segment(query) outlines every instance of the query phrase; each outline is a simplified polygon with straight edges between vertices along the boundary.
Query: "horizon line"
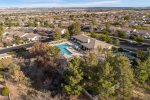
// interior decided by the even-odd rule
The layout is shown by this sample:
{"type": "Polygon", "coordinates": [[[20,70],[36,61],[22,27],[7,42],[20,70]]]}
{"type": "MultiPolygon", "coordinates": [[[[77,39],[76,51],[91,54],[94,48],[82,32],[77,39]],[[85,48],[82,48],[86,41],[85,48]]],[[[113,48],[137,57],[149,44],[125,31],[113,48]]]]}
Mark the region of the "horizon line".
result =
{"type": "Polygon", "coordinates": [[[118,6],[110,7],[112,6],[100,7],[96,7],[98,6],[92,7],[65,7],[61,6],[63,7],[0,7],[1,8],[150,8],[150,6],[139,6],[135,7],[133,6],[126,6],[122,7],[118,6]]]}

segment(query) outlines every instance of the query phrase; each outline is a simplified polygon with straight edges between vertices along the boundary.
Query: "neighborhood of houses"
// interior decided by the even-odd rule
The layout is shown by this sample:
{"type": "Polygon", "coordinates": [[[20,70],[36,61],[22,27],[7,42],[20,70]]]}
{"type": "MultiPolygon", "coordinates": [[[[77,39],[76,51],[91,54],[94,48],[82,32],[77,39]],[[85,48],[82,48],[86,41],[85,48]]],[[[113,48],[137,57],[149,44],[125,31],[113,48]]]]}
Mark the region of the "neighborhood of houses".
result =
{"type": "MultiPolygon", "coordinates": [[[[3,35],[1,50],[8,48],[7,50],[10,48],[26,44],[28,44],[41,41],[47,42],[51,42],[54,40],[53,38],[55,34],[57,34],[55,29],[59,27],[62,38],[66,33],[68,31],[68,27],[70,26],[77,21],[79,23],[81,30],[83,34],[71,36],[68,42],[69,45],[69,41],[73,46],[71,50],[69,46],[62,45],[58,47],[61,49],[63,55],[68,56],[74,55],[75,54],[68,55],[69,50],[71,52],[74,48],[76,50],[75,51],[80,53],[86,51],[94,50],[100,46],[102,48],[112,49],[114,47],[119,47],[128,50],[127,46],[128,47],[130,48],[130,52],[135,52],[135,50],[133,51],[131,50],[133,49],[140,50],[138,49],[146,50],[149,45],[150,41],[150,33],[149,26],[150,28],[149,15],[149,11],[143,11],[141,14],[141,11],[127,10],[122,11],[122,10],[100,10],[69,9],[65,9],[61,10],[45,10],[44,14],[40,14],[43,13],[41,10],[33,11],[29,15],[27,10],[23,10],[25,15],[23,15],[19,12],[18,11],[20,10],[11,10],[16,13],[16,15],[11,13],[12,12],[8,10],[8,14],[11,16],[5,15],[4,10],[0,11],[6,16],[0,16],[0,22],[4,24],[5,24],[6,29],[3,35]],[[86,33],[90,33],[93,32],[99,35],[100,34],[106,34],[106,36],[109,36],[112,38],[112,42],[108,42],[98,38],[93,38],[86,33]],[[118,31],[124,32],[128,37],[127,38],[123,38],[116,35],[118,31]],[[146,44],[148,46],[136,44],[137,37],[141,37],[139,38],[144,40],[141,41],[146,44]],[[114,46],[113,42],[116,38],[120,40],[120,45],[116,46],[114,46]],[[63,47],[68,50],[64,51],[63,47]],[[135,44],[131,44],[134,43],[131,41],[135,41],[135,44]],[[107,33],[106,31],[107,28],[107,33]],[[135,47],[132,46],[134,45],[135,47]]],[[[1,55],[0,59],[2,59],[10,57],[9,55],[5,54],[1,55]]],[[[106,37],[104,38],[107,39],[106,37]]],[[[77,54],[79,53],[74,53],[77,54]]]]}
{"type": "MultiPolygon", "coordinates": [[[[141,58],[148,54],[150,47],[150,19],[149,10],[132,10],[104,9],[74,9],[75,8],[65,9],[52,9],[54,10],[46,9],[24,9],[0,10],[0,60],[2,65],[10,59],[10,62],[7,69],[5,66],[4,69],[9,73],[11,73],[7,70],[14,68],[14,70],[17,70],[17,73],[12,72],[13,74],[17,74],[20,79],[23,73],[23,82],[17,81],[16,80],[14,85],[23,83],[27,84],[28,88],[32,85],[38,86],[47,89],[51,88],[51,84],[56,86],[58,89],[60,84],[55,84],[57,80],[58,75],[60,81],[62,81],[64,76],[63,75],[68,68],[69,64],[72,59],[76,57],[80,59],[85,58],[92,52],[93,54],[100,53],[97,58],[104,59],[106,55],[107,51],[111,51],[113,58],[120,54],[129,59],[129,63],[133,63],[136,67],[139,62],[141,58]],[[46,78],[41,83],[37,84],[40,79],[39,77],[46,78]],[[57,70],[57,66],[61,65],[60,71],[57,70]],[[50,75],[55,79],[48,79],[50,75]],[[58,59],[52,56],[57,56],[59,54],[58,59]],[[33,55],[35,51],[37,54],[33,55]],[[52,74],[51,73],[56,74],[56,76],[52,74]],[[61,77],[60,78],[58,74],[59,73],[61,77]],[[30,79],[26,79],[27,76],[30,79]],[[39,66],[43,67],[40,69],[39,66]],[[44,67],[44,62],[46,67],[44,67]],[[37,51],[34,49],[38,49],[37,51]],[[19,65],[19,67],[15,65],[19,65]],[[32,82],[35,81],[35,83],[32,82]]],[[[29,90],[27,94],[32,94],[38,96],[36,88],[35,90],[29,90]]],[[[75,64],[75,72],[74,74],[76,80],[76,72],[82,76],[82,73],[76,71],[80,66],[75,64]]],[[[11,87],[11,92],[14,92],[12,86],[7,86],[3,83],[1,88],[6,87],[11,87]]],[[[109,68],[110,61],[106,65],[106,70],[108,69],[111,71],[112,64],[109,68]]],[[[23,88],[25,87],[20,86],[18,90],[23,88]]],[[[10,93],[14,95],[20,93],[10,93]]],[[[79,81],[82,81],[78,75],[77,78],[79,77],[79,81]]],[[[90,77],[87,77],[87,80],[90,80],[90,77]]],[[[106,82],[106,86],[110,84],[106,82]]],[[[92,66],[96,64],[91,63],[92,66]]],[[[69,92],[71,90],[67,88],[69,92]]],[[[89,62],[88,60],[84,62],[89,62]]],[[[10,96],[8,94],[7,98],[10,96]]],[[[0,99],[1,100],[1,94],[0,99]]]]}
{"type": "Polygon", "coordinates": [[[41,37],[40,35],[32,33],[28,33],[17,31],[14,31],[10,32],[6,32],[3,34],[5,38],[6,36],[6,39],[11,40],[12,40],[16,37],[18,36],[19,37],[24,40],[29,41],[39,41],[41,37]]]}

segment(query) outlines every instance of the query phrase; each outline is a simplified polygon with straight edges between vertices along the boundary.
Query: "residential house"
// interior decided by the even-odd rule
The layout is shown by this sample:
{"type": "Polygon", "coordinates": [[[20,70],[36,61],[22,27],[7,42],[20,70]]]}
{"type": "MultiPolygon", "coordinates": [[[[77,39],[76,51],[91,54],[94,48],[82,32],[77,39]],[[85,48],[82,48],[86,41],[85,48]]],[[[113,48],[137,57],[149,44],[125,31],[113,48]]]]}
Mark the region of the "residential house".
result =
{"type": "Polygon", "coordinates": [[[41,38],[41,36],[37,34],[31,33],[30,33],[23,38],[26,39],[30,41],[39,41],[41,38]]]}
{"type": "Polygon", "coordinates": [[[77,44],[79,47],[80,48],[83,50],[93,50],[98,48],[96,47],[100,47],[104,49],[112,49],[113,45],[106,43],[102,41],[97,40],[93,38],[87,36],[83,34],[82,35],[78,35],[74,36],[71,38],[73,42],[77,44]]]}
{"type": "Polygon", "coordinates": [[[24,36],[28,35],[28,33],[20,32],[21,31],[17,31],[13,33],[13,37],[19,36],[21,38],[26,37],[24,36]]]}
{"type": "Polygon", "coordinates": [[[138,29],[137,34],[144,37],[145,38],[150,38],[150,31],[148,30],[139,30],[138,29]]]}

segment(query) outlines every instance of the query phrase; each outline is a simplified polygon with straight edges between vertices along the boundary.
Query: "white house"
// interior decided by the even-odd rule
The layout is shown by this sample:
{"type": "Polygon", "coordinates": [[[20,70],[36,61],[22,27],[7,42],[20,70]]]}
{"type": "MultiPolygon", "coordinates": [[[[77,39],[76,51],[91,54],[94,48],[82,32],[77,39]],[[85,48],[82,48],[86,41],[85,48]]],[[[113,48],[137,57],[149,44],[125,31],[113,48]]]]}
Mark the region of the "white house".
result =
{"type": "Polygon", "coordinates": [[[30,41],[39,41],[41,38],[41,36],[37,34],[35,34],[31,33],[27,35],[24,37],[30,41]]]}

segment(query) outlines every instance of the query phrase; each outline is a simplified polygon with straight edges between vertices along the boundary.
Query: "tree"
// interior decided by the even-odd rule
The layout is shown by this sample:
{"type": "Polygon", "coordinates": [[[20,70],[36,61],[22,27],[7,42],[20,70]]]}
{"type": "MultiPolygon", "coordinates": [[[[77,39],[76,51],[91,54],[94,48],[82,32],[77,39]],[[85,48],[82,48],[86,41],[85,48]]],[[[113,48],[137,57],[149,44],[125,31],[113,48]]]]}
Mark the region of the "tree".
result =
{"type": "MultiPolygon", "coordinates": [[[[87,90],[90,94],[95,95],[100,95],[100,98],[105,100],[106,99],[107,100],[113,97],[115,97],[115,92],[117,95],[117,99],[129,100],[132,96],[132,87],[133,75],[131,67],[130,69],[130,64],[129,59],[122,55],[116,55],[118,56],[111,55],[113,54],[109,52],[105,53],[105,56],[107,57],[102,57],[105,59],[101,59],[99,55],[98,57],[98,54],[94,52],[90,52],[89,54],[85,56],[81,59],[75,57],[74,59],[70,61],[68,65],[69,69],[66,71],[65,76],[65,82],[64,89],[68,94],[73,95],[80,95],[83,89],[87,90]]],[[[100,52],[102,51],[100,47],[100,52]]]]}
{"type": "Polygon", "coordinates": [[[60,52],[61,52],[59,48],[54,46],[55,47],[50,47],[52,48],[48,50],[48,55],[52,56],[50,57],[58,58],[60,56],[60,52]]]}
{"type": "Polygon", "coordinates": [[[33,26],[36,27],[38,26],[37,20],[34,20],[33,22],[33,26]]]}
{"type": "Polygon", "coordinates": [[[130,20],[132,18],[130,17],[132,16],[128,15],[124,17],[124,20],[130,20]]]}
{"type": "Polygon", "coordinates": [[[8,87],[4,87],[2,91],[2,96],[9,96],[10,91],[8,87]]]}
{"type": "Polygon", "coordinates": [[[106,24],[105,22],[106,31],[110,31],[110,23],[108,21],[106,24]]]}
{"type": "Polygon", "coordinates": [[[94,26],[92,24],[90,28],[90,33],[94,33],[94,26]]]}
{"type": "Polygon", "coordinates": [[[2,41],[4,29],[3,26],[2,22],[0,25],[0,40],[2,41]]]}
{"type": "Polygon", "coordinates": [[[96,19],[93,19],[92,21],[92,25],[95,26],[97,25],[97,23],[96,19]]]}
{"type": "Polygon", "coordinates": [[[45,56],[55,58],[59,58],[60,54],[60,49],[58,47],[52,46],[51,47],[48,43],[44,43],[38,42],[40,43],[35,43],[34,45],[29,51],[31,57],[39,57],[37,56],[44,57],[45,56]]]}
{"type": "Polygon", "coordinates": [[[43,21],[44,27],[49,27],[49,25],[48,21],[44,21],[44,23],[43,21]]]}
{"type": "Polygon", "coordinates": [[[105,40],[107,43],[111,43],[112,42],[112,38],[108,35],[105,35],[105,40]]]}
{"type": "Polygon", "coordinates": [[[114,41],[114,45],[118,46],[120,43],[119,39],[115,39],[114,41]]]}
{"type": "Polygon", "coordinates": [[[47,77],[48,75],[48,78],[52,78],[55,73],[58,72],[58,71],[60,67],[60,52],[59,48],[55,47],[56,46],[51,46],[47,43],[42,43],[38,42],[40,43],[35,43],[33,47],[29,50],[30,56],[30,58],[34,58],[36,59],[35,61],[36,67],[37,67],[42,70],[44,70],[43,74],[44,73],[47,77]]]}
{"type": "Polygon", "coordinates": [[[112,88],[115,84],[114,77],[114,71],[113,66],[110,66],[112,65],[108,62],[106,62],[103,67],[102,65],[100,68],[99,74],[100,72],[98,82],[96,83],[98,83],[97,87],[98,93],[99,93],[102,100],[104,99],[105,100],[110,100],[108,98],[112,96],[113,92],[114,93],[112,88]]]}
{"type": "Polygon", "coordinates": [[[145,56],[143,50],[137,50],[137,57],[141,59],[142,60],[145,56]]]}
{"type": "Polygon", "coordinates": [[[70,39],[70,34],[68,30],[67,30],[64,35],[65,40],[66,39],[70,39]]]}
{"type": "Polygon", "coordinates": [[[105,30],[103,30],[103,34],[108,35],[109,35],[109,31],[105,30]]]}
{"type": "Polygon", "coordinates": [[[144,38],[142,36],[138,36],[136,39],[137,42],[140,43],[144,41],[144,38]]]}
{"type": "Polygon", "coordinates": [[[89,66],[90,67],[99,65],[98,64],[98,56],[95,52],[91,52],[87,55],[88,56],[84,58],[84,62],[85,66],[89,66]]]}
{"type": "Polygon", "coordinates": [[[126,38],[127,36],[125,32],[119,31],[118,34],[118,36],[122,38],[126,38]]]}
{"type": "MultiPolygon", "coordinates": [[[[103,61],[99,55],[99,53],[90,52],[89,54],[84,57],[83,58],[82,62],[81,63],[81,67],[84,74],[83,75],[84,78],[83,81],[84,88],[90,93],[94,95],[100,95],[100,98],[103,99],[107,99],[112,96],[113,92],[112,88],[115,84],[114,77],[114,71],[113,67],[109,62],[108,63],[106,59],[104,60],[103,61]]],[[[99,48],[101,53],[102,53],[102,52],[101,48],[99,48]]]]}
{"type": "Polygon", "coordinates": [[[137,70],[136,71],[136,76],[139,82],[141,83],[145,83],[147,80],[147,82],[150,81],[150,77],[149,79],[150,75],[150,53],[143,62],[142,61],[140,65],[139,65],[137,70]]]}
{"type": "Polygon", "coordinates": [[[130,22],[126,21],[122,23],[121,26],[124,27],[129,27],[129,23],[130,22]]]}
{"type": "Polygon", "coordinates": [[[14,75],[19,71],[20,71],[20,66],[15,64],[12,66],[11,67],[9,70],[9,74],[14,75]]]}
{"type": "Polygon", "coordinates": [[[73,15],[71,15],[69,16],[70,20],[75,20],[75,16],[73,15]]]}
{"type": "Polygon", "coordinates": [[[60,28],[62,28],[62,23],[59,23],[58,26],[60,28]]]}
{"type": "Polygon", "coordinates": [[[60,29],[56,28],[58,29],[55,29],[55,33],[53,38],[55,39],[53,40],[60,40],[61,38],[61,33],[60,29]]]}
{"type": "Polygon", "coordinates": [[[32,45],[32,47],[29,51],[30,55],[30,57],[35,57],[42,56],[46,55],[49,50],[51,49],[51,47],[48,43],[44,43],[38,42],[39,43],[35,43],[33,47],[32,45]]]}
{"type": "Polygon", "coordinates": [[[74,35],[76,35],[80,34],[81,30],[80,23],[78,22],[76,22],[74,23],[68,27],[69,32],[71,36],[74,35]]]}
{"type": "Polygon", "coordinates": [[[14,39],[14,43],[18,44],[21,43],[21,38],[18,36],[17,35],[14,39]]]}
{"type": "Polygon", "coordinates": [[[127,100],[131,99],[132,95],[132,91],[133,91],[132,87],[133,77],[133,73],[131,67],[130,69],[130,64],[129,59],[122,55],[120,55],[116,56],[113,60],[112,58],[113,61],[113,65],[115,70],[115,80],[117,84],[119,87],[120,88],[116,89],[117,97],[119,99],[127,100]]]}
{"type": "Polygon", "coordinates": [[[64,85],[64,89],[68,94],[73,95],[80,95],[83,90],[83,88],[81,84],[82,78],[83,80],[83,73],[81,69],[80,70],[80,66],[81,60],[79,58],[75,57],[75,58],[71,60],[68,64],[69,69],[66,71],[65,76],[65,80],[66,84],[64,85]]]}
{"type": "Polygon", "coordinates": [[[30,19],[26,24],[27,27],[33,27],[34,25],[34,24],[30,19]]]}
{"type": "Polygon", "coordinates": [[[95,94],[99,94],[98,87],[99,85],[97,83],[99,80],[100,76],[99,72],[99,68],[98,64],[99,62],[98,55],[96,53],[92,52],[89,53],[89,54],[84,57],[83,56],[83,61],[81,63],[81,68],[84,74],[83,85],[84,87],[89,93],[97,95],[95,94]]]}

